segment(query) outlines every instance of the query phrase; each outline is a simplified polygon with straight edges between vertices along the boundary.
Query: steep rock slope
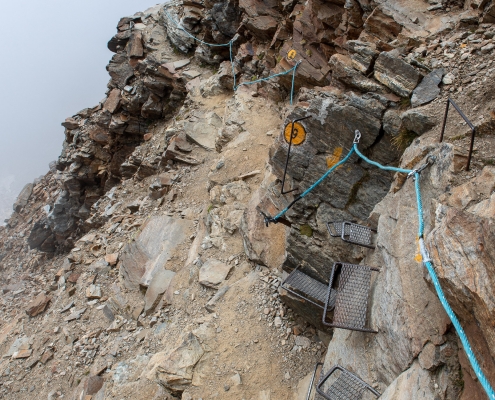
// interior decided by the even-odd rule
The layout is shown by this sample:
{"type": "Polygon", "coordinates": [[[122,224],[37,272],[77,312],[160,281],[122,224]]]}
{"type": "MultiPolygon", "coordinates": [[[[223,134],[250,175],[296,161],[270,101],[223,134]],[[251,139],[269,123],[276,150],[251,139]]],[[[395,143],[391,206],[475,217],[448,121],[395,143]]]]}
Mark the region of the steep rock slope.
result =
{"type": "Polygon", "coordinates": [[[272,215],[286,206],[295,196],[279,194],[288,145],[283,134],[288,121],[305,115],[306,141],[292,149],[285,189],[305,189],[349,151],[357,128],[363,133],[359,148],[369,157],[384,164],[415,168],[431,153],[438,161],[421,175],[429,246],[445,292],[466,330],[488,379],[493,380],[492,298],[493,242],[493,92],[488,85],[494,76],[492,2],[443,3],[375,1],[290,2],[228,1],[187,3],[160,5],[121,20],[108,46],[115,54],[107,68],[111,77],[106,99],[95,108],[83,110],[63,123],[67,134],[60,160],[41,181],[26,187],[1,235],[0,259],[2,272],[0,389],[6,398],[148,398],[303,399],[309,383],[307,375],[317,361],[325,360],[324,371],[338,362],[370,383],[388,398],[485,398],[417,256],[415,200],[411,181],[365,164],[354,156],[286,215],[292,228],[279,224],[266,227],[258,208],[272,215]],[[371,319],[377,334],[321,330],[321,316],[278,289],[287,273],[299,266],[316,279],[326,281],[333,261],[364,263],[382,268],[372,290],[371,319]],[[444,144],[436,144],[447,94],[455,95],[463,110],[467,108],[479,132],[471,172],[463,171],[468,143],[467,130],[458,116],[452,116],[444,144]],[[329,237],[325,223],[337,219],[355,220],[378,228],[377,249],[364,250],[329,237]],[[288,105],[292,75],[253,82],[296,65],[294,105],[288,105]],[[213,47],[194,41],[176,22],[203,41],[233,45],[213,47]],[[233,92],[232,59],[237,83],[247,83],[233,92]],[[297,51],[296,62],[285,58],[291,47],[297,51]]]}

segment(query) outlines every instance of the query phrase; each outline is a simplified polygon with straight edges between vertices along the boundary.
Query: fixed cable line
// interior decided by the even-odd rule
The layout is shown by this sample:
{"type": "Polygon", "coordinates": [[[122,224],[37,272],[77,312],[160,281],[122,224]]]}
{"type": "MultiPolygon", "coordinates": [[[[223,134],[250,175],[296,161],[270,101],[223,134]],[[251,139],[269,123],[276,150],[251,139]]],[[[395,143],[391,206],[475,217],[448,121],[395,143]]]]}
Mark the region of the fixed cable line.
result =
{"type": "Polygon", "coordinates": [[[423,207],[420,188],[420,173],[435,161],[429,158],[425,164],[416,169],[408,169],[386,166],[371,160],[365,156],[358,150],[358,144],[362,134],[356,129],[353,146],[345,158],[331,168],[320,178],[304,192],[293,200],[287,207],[274,217],[264,215],[265,223],[273,222],[276,223],[294,204],[313,190],[331,173],[339,166],[347,162],[351,155],[355,153],[366,162],[383,170],[404,173],[413,178],[415,182],[415,188],[418,219],[418,235],[420,251],[423,265],[425,266],[430,276],[439,299],[443,307],[450,319],[462,343],[464,350],[471,365],[478,379],[490,400],[495,400],[495,393],[479,364],[465,332],[446,298],[426,247],[424,240],[424,226],[423,207]]]}
{"type": "Polygon", "coordinates": [[[236,91],[240,86],[253,84],[261,82],[266,82],[270,79],[286,75],[292,73],[292,77],[290,97],[290,104],[293,105],[293,101],[295,84],[295,77],[297,68],[302,61],[302,60],[297,61],[295,65],[288,70],[273,74],[267,77],[258,79],[251,81],[243,82],[236,86],[236,79],[235,68],[234,64],[235,60],[233,54],[233,44],[239,36],[237,33],[229,42],[220,44],[216,43],[209,43],[202,40],[193,35],[189,32],[165,10],[164,6],[163,11],[168,19],[172,22],[182,31],[188,36],[204,45],[212,47],[228,47],[229,49],[231,66],[232,67],[233,83],[233,90],[236,91]]]}

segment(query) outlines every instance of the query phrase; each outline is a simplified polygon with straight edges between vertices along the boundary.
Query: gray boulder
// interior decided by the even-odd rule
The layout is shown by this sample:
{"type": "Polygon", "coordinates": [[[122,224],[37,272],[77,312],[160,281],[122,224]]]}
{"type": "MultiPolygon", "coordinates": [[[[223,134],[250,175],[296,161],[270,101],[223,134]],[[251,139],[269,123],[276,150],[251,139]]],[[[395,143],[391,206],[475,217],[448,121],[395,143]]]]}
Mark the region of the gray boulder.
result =
{"type": "Polygon", "coordinates": [[[13,206],[14,211],[16,212],[20,212],[27,204],[32,193],[34,186],[32,183],[27,183],[21,191],[16,200],[13,206]]]}
{"type": "Polygon", "coordinates": [[[417,134],[417,135],[421,135],[429,130],[435,126],[434,120],[417,109],[412,109],[402,113],[401,118],[400,116],[404,128],[417,134]]]}
{"type": "Polygon", "coordinates": [[[434,100],[438,96],[440,92],[440,88],[438,86],[442,80],[444,73],[444,69],[436,69],[424,77],[420,84],[414,89],[411,99],[411,103],[412,107],[417,107],[428,103],[434,100]]]}
{"type": "Polygon", "coordinates": [[[418,71],[409,64],[387,52],[382,52],[377,58],[374,69],[375,73],[374,74],[375,78],[389,88],[396,94],[402,97],[409,97],[418,84],[421,77],[418,71]]]}

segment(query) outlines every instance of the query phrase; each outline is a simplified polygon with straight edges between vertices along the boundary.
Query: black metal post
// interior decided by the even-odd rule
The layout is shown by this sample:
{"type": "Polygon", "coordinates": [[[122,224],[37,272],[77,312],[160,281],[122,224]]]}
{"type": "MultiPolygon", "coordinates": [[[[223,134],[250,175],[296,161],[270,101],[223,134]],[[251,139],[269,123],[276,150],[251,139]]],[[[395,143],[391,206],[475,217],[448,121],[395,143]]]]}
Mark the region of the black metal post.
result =
{"type": "Polygon", "coordinates": [[[476,128],[462,111],[459,107],[452,99],[448,98],[446,106],[446,109],[441,133],[440,142],[444,141],[443,140],[449,109],[449,105],[452,104],[455,109],[468,125],[472,131],[471,136],[470,149],[469,147],[468,159],[466,167],[466,171],[469,171],[470,167],[470,163],[471,161],[474,143],[476,128]]]}
{"type": "Polygon", "coordinates": [[[311,117],[311,115],[291,121],[291,131],[289,143],[289,146],[286,159],[283,177],[282,181],[281,192],[282,195],[293,192],[298,190],[298,188],[294,188],[294,189],[288,191],[284,191],[284,189],[286,177],[288,165],[292,143],[294,131],[294,125],[295,123],[311,117]]]}
{"type": "Polygon", "coordinates": [[[446,108],[445,112],[444,117],[441,134],[440,140],[440,144],[443,140],[444,135],[447,119],[448,113],[449,111],[450,99],[447,100],[446,108]]]}

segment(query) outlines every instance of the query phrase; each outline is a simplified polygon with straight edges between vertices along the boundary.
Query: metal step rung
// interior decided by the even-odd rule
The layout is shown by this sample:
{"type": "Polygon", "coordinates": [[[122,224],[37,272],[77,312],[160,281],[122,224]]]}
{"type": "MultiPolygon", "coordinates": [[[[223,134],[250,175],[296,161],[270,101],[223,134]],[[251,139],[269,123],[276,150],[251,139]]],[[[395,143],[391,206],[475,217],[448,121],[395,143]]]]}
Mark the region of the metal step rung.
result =
{"type": "Polygon", "coordinates": [[[361,400],[365,392],[366,391],[370,391],[377,399],[381,394],[357,376],[339,365],[336,365],[324,376],[316,386],[316,390],[324,399],[331,400],[361,400]],[[330,385],[325,385],[326,381],[334,378],[338,374],[335,380],[330,385]]]}
{"type": "MultiPolygon", "coordinates": [[[[328,290],[328,286],[305,274],[296,267],[282,284],[282,288],[295,295],[323,309],[324,305],[327,301],[328,290]]],[[[329,310],[331,310],[335,301],[335,293],[332,289],[328,306],[329,310]]]]}
{"type": "Polygon", "coordinates": [[[333,237],[341,237],[342,240],[346,242],[360,245],[365,247],[372,248],[376,248],[372,243],[372,232],[376,232],[376,230],[370,228],[362,225],[356,224],[352,222],[346,221],[333,221],[326,224],[329,234],[333,237]]]}
{"type": "Polygon", "coordinates": [[[377,333],[367,325],[368,304],[371,285],[372,270],[379,272],[379,269],[366,266],[338,262],[334,263],[331,274],[327,291],[327,297],[331,292],[335,292],[335,300],[330,304],[325,304],[323,316],[322,320],[324,325],[331,327],[377,333]],[[333,318],[329,324],[328,320],[327,313],[333,309],[333,318]],[[336,284],[334,288],[334,281],[336,284]]]}

